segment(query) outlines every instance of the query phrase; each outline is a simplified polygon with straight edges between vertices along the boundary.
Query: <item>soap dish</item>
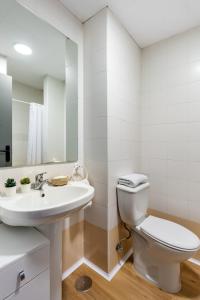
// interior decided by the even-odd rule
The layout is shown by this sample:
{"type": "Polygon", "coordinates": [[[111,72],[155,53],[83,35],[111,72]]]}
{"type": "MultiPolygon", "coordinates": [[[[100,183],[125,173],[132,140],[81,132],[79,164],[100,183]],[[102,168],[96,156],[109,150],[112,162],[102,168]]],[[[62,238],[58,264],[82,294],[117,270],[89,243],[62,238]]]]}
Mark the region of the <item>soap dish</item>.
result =
{"type": "Polygon", "coordinates": [[[49,180],[49,183],[54,186],[62,186],[67,185],[67,184],[70,179],[70,177],[68,176],[58,176],[56,177],[55,177],[49,180]]]}

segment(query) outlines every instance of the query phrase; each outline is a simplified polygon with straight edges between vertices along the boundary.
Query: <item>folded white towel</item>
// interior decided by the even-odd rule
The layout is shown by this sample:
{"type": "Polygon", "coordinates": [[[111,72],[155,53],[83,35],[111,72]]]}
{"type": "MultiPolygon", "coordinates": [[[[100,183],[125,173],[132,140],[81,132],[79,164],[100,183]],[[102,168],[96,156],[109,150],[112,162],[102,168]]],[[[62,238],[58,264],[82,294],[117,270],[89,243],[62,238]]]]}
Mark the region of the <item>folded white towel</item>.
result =
{"type": "Polygon", "coordinates": [[[148,182],[148,177],[146,175],[142,174],[132,173],[134,174],[130,174],[125,176],[121,176],[118,181],[119,184],[127,186],[132,188],[136,187],[141,184],[144,183],[148,182]]]}

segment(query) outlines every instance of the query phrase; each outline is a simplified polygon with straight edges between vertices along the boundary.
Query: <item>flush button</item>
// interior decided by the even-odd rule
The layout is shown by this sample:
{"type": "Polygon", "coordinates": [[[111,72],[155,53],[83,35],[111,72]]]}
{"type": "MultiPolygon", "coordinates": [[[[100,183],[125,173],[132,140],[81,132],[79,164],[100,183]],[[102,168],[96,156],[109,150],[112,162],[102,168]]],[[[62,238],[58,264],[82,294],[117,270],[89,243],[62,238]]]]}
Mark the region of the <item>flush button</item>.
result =
{"type": "Polygon", "coordinates": [[[19,277],[20,281],[26,280],[25,279],[25,275],[24,271],[22,271],[19,273],[19,277]]]}

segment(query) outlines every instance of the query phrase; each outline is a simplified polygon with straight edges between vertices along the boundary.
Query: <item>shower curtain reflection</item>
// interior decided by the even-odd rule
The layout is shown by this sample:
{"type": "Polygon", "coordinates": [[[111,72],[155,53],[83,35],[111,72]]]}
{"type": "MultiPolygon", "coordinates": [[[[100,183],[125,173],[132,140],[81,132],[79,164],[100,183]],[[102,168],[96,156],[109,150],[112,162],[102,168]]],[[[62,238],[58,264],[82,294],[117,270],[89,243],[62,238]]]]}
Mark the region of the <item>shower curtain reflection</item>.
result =
{"type": "Polygon", "coordinates": [[[44,106],[39,104],[33,103],[30,104],[29,117],[29,123],[28,136],[27,157],[27,164],[30,165],[37,165],[42,163],[43,159],[43,148],[42,144],[43,136],[43,122],[44,106]]]}

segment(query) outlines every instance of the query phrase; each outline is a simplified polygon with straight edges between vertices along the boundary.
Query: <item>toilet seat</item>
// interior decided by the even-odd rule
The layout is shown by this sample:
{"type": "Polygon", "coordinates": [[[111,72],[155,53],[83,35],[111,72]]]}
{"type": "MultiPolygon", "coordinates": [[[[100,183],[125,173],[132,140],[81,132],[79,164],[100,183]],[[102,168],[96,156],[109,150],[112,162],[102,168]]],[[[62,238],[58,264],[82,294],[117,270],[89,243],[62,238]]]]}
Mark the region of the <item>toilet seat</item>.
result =
{"type": "Polygon", "coordinates": [[[137,228],[143,232],[144,234],[164,245],[177,250],[182,251],[191,251],[196,250],[200,248],[200,243],[199,239],[194,233],[182,226],[176,223],[167,220],[152,216],[148,216],[137,228]]]}

